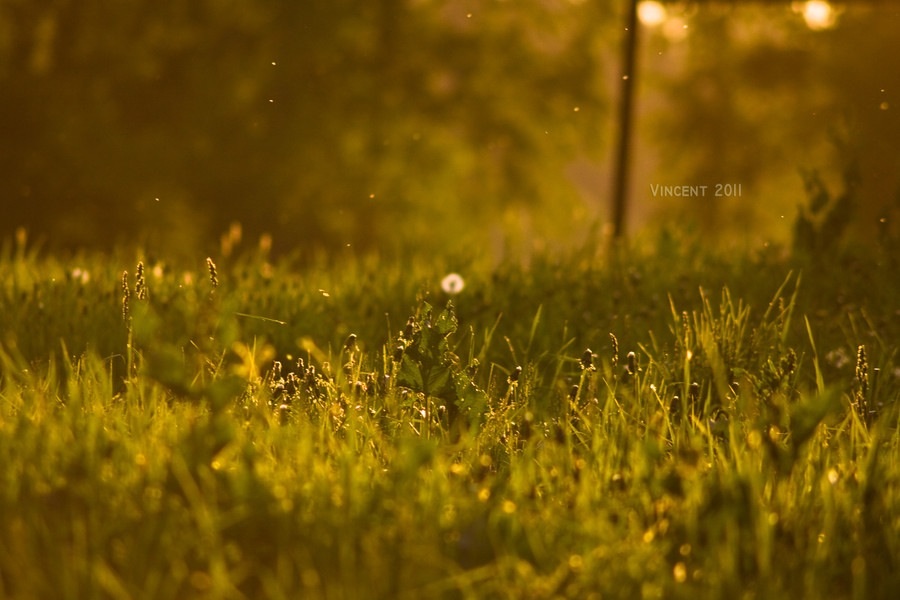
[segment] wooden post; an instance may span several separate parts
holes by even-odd
[[[638,0],[629,0],[629,6],[626,18],[626,33],[622,66],[622,75],[620,91],[618,142],[614,178],[612,228],[614,238],[620,238],[624,235],[626,227],[627,195],[629,167],[629,153],[631,138],[633,103],[633,93],[636,77],[635,62],[638,33],[638,21],[637,16]]]

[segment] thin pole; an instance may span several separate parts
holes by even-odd
[[[620,238],[625,234],[629,165],[629,153],[631,138],[633,103],[633,92],[635,81],[635,62],[638,32],[638,21],[637,16],[638,0],[630,0],[628,13],[626,17],[626,32],[620,92],[619,121],[619,134],[615,170],[613,201],[613,238]]]

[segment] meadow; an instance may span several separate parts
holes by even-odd
[[[595,244],[502,260],[471,254],[299,261],[268,257],[265,247],[212,256],[184,265],[138,254],[51,256],[18,239],[0,249],[0,598],[324,598],[896,598],[900,592],[900,290],[897,242],[808,254],[772,247],[717,253],[698,240],[666,233],[611,249]]]

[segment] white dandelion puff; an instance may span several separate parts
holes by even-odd
[[[463,278],[458,273],[450,273],[441,280],[441,287],[446,294],[454,295],[462,291],[465,285]]]

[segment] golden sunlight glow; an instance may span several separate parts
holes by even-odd
[[[792,7],[795,12],[801,12],[807,26],[813,30],[824,30],[834,27],[836,23],[836,12],[829,2],[822,0],[809,0],[803,3],[797,2],[793,3]]]
[[[663,35],[671,42],[678,42],[683,40],[688,36],[689,30],[687,22],[682,17],[673,17],[667,19],[662,28]]]
[[[660,2],[653,0],[641,1],[638,7],[638,18],[643,25],[650,27],[654,27],[663,23],[667,17],[667,11],[664,5]]]

